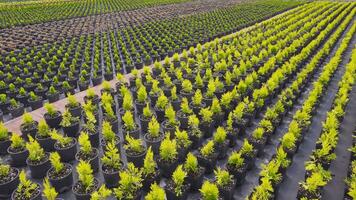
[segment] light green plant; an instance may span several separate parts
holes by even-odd
[[[132,115],[131,111],[126,111],[122,118],[123,122],[124,122],[124,126],[127,131],[131,131],[135,130],[136,126],[135,121],[133,117],[133,113]]]
[[[140,153],[144,151],[144,147],[143,142],[141,139],[136,139],[128,135],[126,135],[126,138],[125,138],[127,142],[128,143],[124,145],[124,148],[127,150],[134,151],[132,152]]]
[[[92,187],[94,184],[94,180],[93,171],[91,166],[89,162],[81,160],[80,159],[79,163],[76,168],[78,173],[78,177],[79,181],[84,189],[88,192]]]
[[[89,155],[92,151],[93,152],[92,146],[90,142],[88,133],[84,132],[81,132],[81,133],[78,139],[78,142],[80,146],[80,151],[84,153],[85,155]]]
[[[158,183],[152,183],[150,187],[151,191],[145,196],[145,200],[164,200],[166,199],[166,195],[164,189],[160,187],[160,186],[156,184]]]
[[[113,169],[118,170],[121,168],[121,161],[119,151],[114,142],[109,142],[106,147],[103,157],[101,159],[103,166],[109,167]]]
[[[203,184],[201,189],[199,190],[201,194],[203,200],[218,200],[219,198],[219,190],[216,184],[212,183],[208,181],[205,181]]]
[[[29,156],[28,159],[34,162],[36,162],[40,161],[45,158],[46,155],[44,151],[38,142],[35,140],[29,135],[28,134],[29,141],[26,145],[26,149],[27,148],[29,152]]]
[[[171,162],[177,159],[178,152],[177,151],[177,147],[176,140],[171,140],[169,134],[167,134],[166,137],[161,143],[159,150],[159,154],[161,159],[165,161]]]
[[[185,178],[187,177],[187,173],[183,170],[183,166],[181,165],[179,165],[173,173],[172,175],[172,179],[174,183],[174,189],[175,193],[177,196],[181,196],[183,191],[182,191],[184,184]]]
[[[157,165],[155,160],[154,159],[154,155],[152,150],[151,147],[149,147],[146,154],[144,161],[144,163],[142,171],[143,175],[147,176],[146,177],[150,175],[155,174],[156,168]]]
[[[99,189],[91,194],[91,196],[90,200],[103,200],[108,198],[112,193],[112,191],[110,189],[106,188],[105,184],[103,184]]]
[[[214,172],[216,179],[216,184],[221,187],[225,187],[232,183],[233,179],[233,176],[229,174],[230,173],[226,170],[222,170],[219,166],[216,171],[215,169]]]
[[[208,157],[209,157],[215,152],[214,145],[215,145],[213,141],[211,140],[205,144],[200,150],[201,155],[207,158]]]
[[[190,151],[187,155],[186,160],[184,164],[184,168],[188,173],[189,174],[197,173],[199,169],[198,161],[196,157],[197,156],[194,156]]]
[[[58,195],[58,193],[55,189],[55,188],[50,185],[48,178],[45,178],[44,182],[43,183],[43,188],[44,186],[43,192],[43,196],[48,200],[56,200]]]
[[[50,155],[50,159],[49,157],[52,167],[53,165],[54,170],[56,174],[60,174],[64,168],[64,164],[61,162],[61,158],[58,152],[52,152]]]

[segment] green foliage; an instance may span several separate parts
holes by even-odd
[[[201,105],[202,104],[203,96],[200,89],[196,90],[196,91],[192,99],[193,104],[197,106]]]
[[[26,145],[26,149],[27,148],[29,152],[29,156],[28,159],[34,162],[38,161],[37,162],[42,160],[46,155],[44,151],[38,142],[35,140],[29,135],[28,134],[29,141]]]
[[[294,135],[292,135],[294,134],[289,132],[283,136],[281,140],[281,144],[283,148],[287,149],[291,149],[295,148],[296,139]]]
[[[112,191],[110,189],[106,188],[105,184],[103,184],[98,190],[91,194],[91,196],[90,200],[103,200],[109,197],[112,193]]]
[[[57,132],[57,130],[53,129],[50,133],[52,139],[56,140],[58,143],[62,148],[67,147],[73,140],[73,138],[65,136]]]
[[[147,98],[147,94],[146,87],[144,86],[142,86],[138,89],[137,94],[137,98],[140,103],[142,103],[146,102]]]
[[[0,141],[3,141],[8,139],[9,137],[9,133],[6,127],[3,122],[0,122]]]
[[[114,100],[111,94],[112,93],[104,92],[101,97],[101,101],[103,105],[108,104],[110,105],[114,103]]]
[[[163,110],[164,109],[165,109],[169,102],[168,98],[165,96],[163,92],[162,92],[160,96],[158,98],[156,103],[156,107]]]
[[[247,139],[245,139],[243,144],[240,150],[240,152],[242,155],[246,155],[251,156],[253,155],[253,149],[254,151],[253,145],[249,143]]]
[[[174,189],[177,196],[181,196],[182,194],[182,190],[184,183],[185,178],[187,177],[187,173],[183,170],[182,165],[179,165],[173,173],[172,175],[172,179],[174,183],[175,188]]]
[[[12,134],[10,139],[11,141],[11,148],[14,149],[24,149],[26,147],[26,143],[22,137],[20,135],[16,134]]]
[[[90,142],[88,133],[84,132],[81,132],[81,133],[78,139],[78,142],[80,146],[80,151],[87,155],[88,155],[93,151],[92,146]]]
[[[64,164],[61,162],[61,158],[58,152],[54,152],[50,153],[50,159],[49,157],[52,166],[53,166],[55,173],[57,174],[61,173],[64,168]]]
[[[86,191],[90,191],[88,190],[93,186],[94,182],[93,170],[92,169],[90,163],[82,160],[80,160],[79,163],[76,168],[78,173],[78,179],[82,186]]]
[[[231,176],[227,170],[222,170],[219,166],[216,171],[215,169],[214,172],[216,178],[216,182],[218,186],[223,187],[227,186],[232,183],[233,178],[232,174]]]
[[[152,118],[148,125],[148,133],[149,133],[151,137],[155,138],[159,137],[160,133],[160,126],[158,122],[155,117],[152,117]]]
[[[201,194],[203,200],[218,200],[219,198],[219,190],[216,184],[212,183],[208,181],[205,181],[203,184],[201,189],[199,190]]]
[[[148,119],[152,116],[152,112],[150,108],[149,103],[147,103],[145,108],[143,110],[143,116]]]
[[[128,150],[138,153],[140,153],[144,151],[144,147],[143,142],[141,139],[136,139],[128,135],[126,135],[126,138],[125,138],[127,142],[124,146],[125,149]]]
[[[50,86],[48,92],[50,95],[54,95],[58,93],[58,92],[55,88],[54,86]]]
[[[116,120],[116,116],[112,107],[111,104],[105,103],[104,105],[103,103],[104,112],[105,110],[105,115],[108,119],[112,120]]]
[[[112,128],[111,124],[107,121],[103,121],[102,126],[102,133],[103,137],[106,142],[106,143],[115,142],[116,135],[115,134],[112,130]]]
[[[178,99],[177,90],[176,86],[173,86],[170,92],[171,92],[171,99],[174,100]]]
[[[317,192],[317,189],[326,185],[330,179],[328,178],[327,180],[321,173],[317,172],[315,172],[311,174],[311,176],[306,179],[307,180],[300,185],[306,190],[313,193]]]
[[[22,170],[19,175],[19,180],[20,182],[16,190],[17,192],[23,194],[26,199],[30,199],[32,195],[32,194],[38,187],[39,186],[26,178],[26,174],[24,170]]]
[[[34,121],[31,114],[30,114],[26,112],[22,115],[23,124],[28,125],[35,123],[34,122]]]
[[[222,127],[218,127],[213,137],[214,142],[220,144],[224,143],[226,138],[227,134],[224,128]]]
[[[67,110],[63,113],[62,118],[62,120],[60,124],[63,127],[69,127],[73,125],[75,123],[79,122],[79,117],[73,117],[71,113]]]
[[[118,188],[115,188],[114,191],[116,198],[120,200],[128,199],[132,199],[136,196],[136,192],[142,187],[142,175],[141,170],[135,167],[133,163],[128,163],[127,170],[123,171],[121,171],[119,175],[120,179]]]
[[[232,152],[228,159],[227,163],[232,166],[236,168],[239,168],[243,166],[244,164],[244,158],[243,158],[241,153],[239,152],[233,151],[235,152]]]
[[[251,200],[266,200],[270,199],[272,195],[271,193],[274,191],[271,183],[268,178],[263,178],[261,179],[262,183],[256,187],[253,193],[252,192]]]
[[[177,151],[177,147],[176,140],[171,140],[169,134],[167,134],[166,137],[161,143],[159,151],[160,158],[165,161],[170,162],[171,162],[177,159],[178,152]]]
[[[214,98],[212,102],[211,109],[211,111],[215,114],[220,114],[222,111],[219,101],[217,98]]]
[[[192,92],[193,88],[193,86],[191,82],[187,79],[184,79],[182,83],[182,90],[187,93],[188,93]]]
[[[55,189],[55,188],[50,185],[48,178],[45,178],[44,182],[43,183],[43,196],[48,200],[56,200],[58,195],[58,193]]]
[[[187,155],[186,160],[184,164],[184,168],[187,172],[188,174],[197,173],[199,168],[198,161],[196,157],[197,156],[194,156],[190,151]]]
[[[262,128],[258,128],[254,130],[252,134],[252,137],[257,140],[259,140],[263,138],[264,134],[264,129]]]
[[[181,105],[181,109],[184,114],[188,115],[192,113],[193,113],[192,109],[190,109],[189,104],[187,98],[183,98],[180,107]]]
[[[192,142],[190,141],[189,136],[187,132],[188,131],[182,130],[181,132],[177,126],[175,133],[175,137],[177,142],[177,146],[181,148],[186,148],[190,146]]]
[[[208,83],[207,89],[206,96],[210,98],[214,97],[216,89],[215,83],[213,79],[210,79]]]
[[[67,99],[68,103],[70,107],[75,107],[79,105],[79,103],[74,95],[70,94],[68,94]]]
[[[57,111],[53,105],[54,104],[47,103],[46,102],[44,106],[47,112],[50,116],[55,116],[57,113]]]
[[[215,145],[213,141],[211,140],[205,144],[201,149],[200,152],[202,156],[207,157],[211,156],[215,151],[214,146]]]
[[[146,154],[144,161],[143,170],[142,168],[142,173],[146,176],[153,174],[155,174],[156,170],[156,165],[157,167],[156,161],[154,159],[154,155],[152,150],[151,147],[149,147]]]
[[[118,170],[121,168],[121,161],[119,151],[115,144],[116,143],[110,142],[106,145],[106,148],[103,156],[101,159],[103,165],[113,169]]]
[[[0,164],[0,177],[3,179],[7,177],[9,175],[10,171],[10,165],[2,164]]]
[[[126,111],[122,118],[123,122],[124,122],[124,126],[127,131],[131,131],[135,130],[136,126],[135,121],[133,117],[133,113],[132,115],[131,111]]]
[[[212,122],[212,117],[214,113],[208,108],[202,108],[199,113],[200,114],[203,121],[203,122],[210,123]]]
[[[13,98],[11,99],[10,100],[10,106],[13,108],[19,108],[20,106],[19,102],[17,101]]]
[[[166,199],[166,195],[164,189],[160,187],[160,186],[156,184],[158,183],[152,183],[150,189],[152,190],[145,196],[145,200],[164,200]]]
[[[177,125],[176,114],[172,106],[173,105],[169,105],[165,110],[165,116],[168,120],[169,124],[173,126]]]

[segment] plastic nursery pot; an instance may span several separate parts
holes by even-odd
[[[13,118],[16,118],[22,116],[24,113],[24,104],[20,103],[19,102],[19,107],[15,108],[14,108],[11,106],[8,107],[8,110]]]
[[[93,147],[98,148],[100,145],[99,132],[97,131],[93,132],[95,133],[88,131],[89,135],[89,139]]]
[[[219,192],[220,192],[220,196],[225,200],[232,200],[233,198],[234,190],[235,192],[236,181],[233,179],[231,183],[229,185],[222,187],[218,186]]]
[[[151,184],[156,183],[154,182],[159,182],[160,178],[160,172],[156,167],[155,173],[153,174],[147,175],[149,176],[144,176],[143,178],[142,185],[142,189],[146,192],[150,191],[150,188]]]
[[[218,159],[224,159],[226,156],[228,150],[228,146],[229,142],[230,141],[226,140],[222,143],[216,143],[216,150],[218,153]]]
[[[163,177],[170,178],[172,175],[175,169],[177,168],[178,164],[178,159],[175,160],[170,162],[165,161],[160,158],[159,158],[157,162],[157,164],[160,169],[161,174]]]
[[[0,155],[5,155],[7,154],[7,150],[11,144],[11,141],[8,139],[4,140],[0,140]]]
[[[75,107],[71,107],[67,104],[66,106],[65,104],[65,108],[67,108],[69,112],[70,112],[73,117],[77,117],[81,118],[82,114],[82,108],[80,104],[77,104],[79,105]]]
[[[43,105],[43,101],[42,97],[39,97],[38,100],[34,100],[28,99],[28,100],[29,105],[33,111],[34,110],[41,108]]]
[[[55,188],[57,192],[62,193],[69,190],[72,186],[73,184],[73,172],[72,174],[73,169],[71,165],[66,163],[64,163],[64,167],[63,172],[59,174],[60,175],[55,174],[54,168],[52,166],[47,172],[47,176],[51,185]]]
[[[32,191],[31,196],[29,199],[24,197],[24,194],[20,193],[19,194],[16,190],[12,193],[11,197],[11,200],[25,199],[30,200],[42,200],[41,189],[39,184],[35,183],[37,186],[36,190],[34,191]]]
[[[180,109],[177,113],[177,117],[180,123],[180,128],[185,130],[186,129],[188,128],[188,116],[186,116]]]
[[[60,127],[60,123],[62,120],[62,116],[60,112],[58,110],[55,115],[56,116],[51,116],[47,113],[44,114],[44,118],[46,122],[50,128],[56,128],[56,129]]]
[[[19,183],[19,170],[16,168],[10,168],[9,176],[0,180],[0,198],[3,199],[8,199],[17,187]]]
[[[204,138],[208,138],[212,136],[214,129],[214,124],[213,120],[212,122],[206,122],[202,121],[199,126],[199,127],[203,134]]]
[[[59,93],[53,94],[49,94],[47,91],[47,95],[46,93],[47,97],[48,100],[50,104],[51,103],[55,102],[59,100],[60,94]]]
[[[97,191],[99,187],[99,182],[95,177],[94,179],[94,186],[88,191],[85,190],[85,188],[83,188],[80,182],[75,183],[72,187],[72,191],[74,194],[77,200],[87,200],[91,198],[91,194],[95,191]]]
[[[47,137],[41,137],[40,135],[36,134],[35,138],[43,149],[47,152],[51,152],[54,151],[54,145],[56,141],[49,136]]]
[[[135,102],[136,110],[138,114],[142,114],[143,113],[143,109],[144,109],[147,103],[151,103],[147,100],[147,101],[143,103],[139,102],[137,99],[133,102]]]
[[[151,119],[150,118],[146,118],[142,115],[139,115],[139,119],[140,123],[141,131],[142,134],[146,133],[148,130],[148,125]]]
[[[26,148],[20,149],[14,149],[10,147],[8,147],[7,151],[10,156],[11,160],[11,166],[18,167],[25,166],[26,164],[26,160],[29,154],[29,152]]]
[[[208,158],[203,156],[199,153],[197,155],[198,161],[201,166],[205,167],[205,173],[208,174],[212,173],[216,165],[217,161],[218,153],[215,152],[209,157]]]
[[[168,180],[166,187],[165,185],[166,196],[167,194],[167,199],[172,200],[186,200],[188,196],[188,193],[190,189],[190,184],[184,184],[181,189],[182,194],[178,196],[175,191],[175,189],[174,182],[172,180]]]
[[[105,185],[109,188],[113,188],[117,187],[120,179],[119,174],[121,170],[115,170],[111,168],[105,167],[107,166],[102,165],[102,171],[105,183]],[[122,165],[123,167],[123,162]]]
[[[125,151],[126,156],[127,160],[127,162],[131,162],[137,167],[142,167],[144,162],[144,158],[145,158],[147,152],[147,148],[145,147],[144,151],[139,153],[134,152],[126,150]]]
[[[111,121],[107,120],[108,121],[109,121],[112,128],[112,131],[116,134],[120,133],[119,132],[119,125],[118,118],[117,118],[113,120],[109,120]]]
[[[159,136],[155,138],[150,136],[150,134],[148,133],[145,134],[143,138],[146,143],[148,147],[151,147],[154,154],[158,154],[159,152],[159,148],[162,140],[163,140],[165,136],[164,132],[163,134],[161,131]]]
[[[125,130],[125,127],[123,127],[123,136],[125,139],[127,134],[128,134],[132,137],[138,139],[140,138],[140,127],[139,129],[137,125],[136,128],[136,129],[132,131],[129,131]]]
[[[77,161],[81,160],[88,161],[90,164],[92,168],[94,173],[98,172],[99,168],[99,153],[98,149],[94,148],[93,147],[93,151],[91,155],[85,155],[80,151],[75,154],[75,157]]]
[[[226,167],[230,174],[234,176],[234,178],[236,181],[236,185],[241,185],[245,179],[247,169],[247,165],[244,163],[242,166],[237,168],[238,167],[232,166],[229,164],[226,165]]]
[[[77,137],[79,132],[80,126],[79,120],[78,122],[76,122],[72,124],[71,125],[66,127],[62,127],[63,129],[63,131],[67,136],[72,137]]]
[[[51,165],[49,159],[49,153],[47,153],[46,152],[45,157],[43,160],[36,162],[30,161],[28,157],[26,160],[26,162],[31,172],[31,177],[35,179],[39,179],[45,177],[48,170],[50,169]]]
[[[77,141],[74,137],[72,141],[67,147],[63,148],[60,147],[58,142],[57,141],[54,145],[55,150],[60,154],[62,162],[67,162],[71,161],[75,159],[75,156],[77,152],[77,148],[76,143],[77,145]]]
[[[204,180],[205,168],[203,167],[198,166],[198,171],[195,173],[189,173],[187,177],[187,182],[190,183],[191,187],[190,186],[191,191],[196,191],[200,189],[202,185]]]
[[[162,125],[163,132],[166,133],[170,133],[171,138],[173,137],[177,126],[178,128],[180,125],[179,121],[175,121],[178,123],[174,126],[173,126],[167,121],[169,120],[164,120],[166,121],[163,121],[161,125]]]
[[[26,140],[28,140],[28,135],[29,135],[33,138],[34,138],[38,130],[38,123],[37,121],[33,121],[35,122],[29,126],[30,127],[24,125],[26,124],[21,124],[20,126],[20,130],[22,134],[22,137]]]
[[[160,124],[161,123],[164,121],[165,115],[165,110],[163,109],[159,109],[161,108],[154,107],[154,110],[157,116],[157,120]]]

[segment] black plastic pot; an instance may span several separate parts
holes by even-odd
[[[148,130],[148,125],[151,119],[147,119],[143,117],[145,116],[141,115],[139,115],[139,117],[141,132],[142,134],[146,133]]]
[[[227,154],[229,141],[226,140],[222,143],[215,143],[216,152],[218,152],[218,159],[223,159],[225,158]]]
[[[51,165],[49,159],[49,155],[50,154],[46,153],[45,158],[44,160],[38,163],[32,163],[27,157],[26,162],[31,172],[31,177],[35,179],[39,179],[45,177],[48,170],[50,169]]]
[[[177,117],[180,123],[180,128],[186,130],[188,127],[188,116],[186,116],[180,109],[177,113]]]
[[[190,189],[190,184],[184,184],[181,190],[182,194],[178,196],[177,195],[175,192],[173,180],[169,180],[165,188],[166,193],[167,197],[167,199],[172,200],[186,200],[188,196],[188,193]]]
[[[73,170],[71,165],[67,163],[64,163],[65,167],[64,167],[67,171],[68,172],[64,174],[63,177],[58,178],[56,177],[54,178],[49,175],[52,173],[53,173],[54,169],[52,166],[47,172],[47,176],[51,185],[55,188],[57,192],[62,193],[69,190],[72,187],[73,183]]]
[[[51,103],[55,102],[59,100],[60,94],[59,93],[53,94],[49,94],[48,91],[46,95],[49,102],[50,103]]]
[[[158,167],[159,166],[161,174],[163,177],[170,178],[172,175],[175,169],[177,168],[178,164],[178,159],[177,159],[174,161],[169,163],[164,161],[159,158],[157,162]]]
[[[199,126],[199,127],[203,134],[204,138],[208,138],[212,136],[214,129],[214,124],[213,120],[212,122],[206,122],[202,121]]]
[[[230,183],[229,185],[224,187],[220,187],[218,186],[220,194],[220,198],[221,197],[225,200],[232,200],[233,198],[234,191],[235,191],[236,182],[233,178],[231,185]]]
[[[123,136],[125,139],[127,134],[129,134],[131,137],[136,138],[140,138],[140,130],[138,126],[136,126],[136,129],[132,131],[126,131],[124,126],[123,128]]]
[[[41,137],[37,134],[36,134],[35,138],[43,149],[47,152],[50,152],[54,151],[54,145],[56,141],[50,137],[43,138]]]
[[[68,104],[64,107],[67,108],[69,112],[70,112],[73,117],[79,117],[79,119],[81,118],[82,114],[82,108],[80,104],[76,107],[72,107],[68,106]]]
[[[77,140],[74,138],[73,137],[74,142],[68,147],[64,148],[60,148],[60,147],[57,141],[54,145],[55,150],[58,152],[61,157],[62,162],[67,162],[71,161],[75,159],[75,156],[77,152],[77,148],[76,143],[77,145]]]
[[[58,110],[57,113],[55,116],[51,117],[53,116],[51,116],[47,113],[44,114],[44,118],[49,127],[52,128],[58,129],[60,127],[60,123],[62,119],[62,116],[60,112]]]
[[[157,155],[159,152],[160,145],[162,140],[164,139],[165,135],[164,133],[160,132],[160,133],[159,137],[155,138],[150,137],[149,133],[146,133],[143,138],[147,145],[147,147],[151,147],[151,148],[153,152],[153,153]]]
[[[12,173],[16,173],[14,177],[12,177],[12,179],[7,182],[0,184],[0,198],[3,199],[8,199],[19,184],[19,170],[16,168],[11,168],[10,172]]]
[[[62,127],[63,131],[67,136],[72,137],[77,137],[78,135],[80,126],[79,122],[80,121],[76,122],[70,125],[71,126],[64,127],[64,126]]]
[[[5,139],[7,140],[0,141],[0,155],[6,155],[7,153],[7,149],[10,147],[11,143],[10,139]]]
[[[160,179],[160,172],[157,168],[155,171],[155,174],[153,174],[147,177],[143,177],[142,185],[142,189],[147,192],[151,190],[150,189],[151,184],[152,184],[159,181]]]
[[[7,151],[10,156],[11,160],[11,166],[17,167],[21,167],[26,165],[26,160],[28,157],[29,153],[27,149],[25,148],[19,151],[13,150],[10,145],[10,147],[8,147]]]
[[[97,131],[94,133],[89,132],[89,139],[91,143],[92,146],[96,148],[98,148],[100,145],[99,132]]]
[[[92,191],[85,193],[79,193],[76,188],[77,188],[80,183],[79,182],[75,183],[72,187],[72,191],[75,196],[77,200],[87,200],[91,198],[91,196],[92,192],[97,191],[99,187],[99,182],[95,177],[94,180],[94,184],[93,191]]]
[[[126,159],[127,157],[127,162],[131,162],[137,167],[142,167],[144,162],[144,159],[146,155],[147,151],[147,149],[145,149],[144,152],[143,152],[139,154],[135,154],[129,153],[126,149],[125,151]]]
[[[105,168],[106,167],[102,166],[102,171],[105,183],[105,185],[109,188],[116,188],[118,185],[120,178],[119,176],[120,170],[114,171],[105,170]]]
[[[38,100],[33,101],[30,99],[28,99],[29,106],[30,106],[32,110],[35,110],[42,107],[43,105],[43,101],[42,97],[39,97]]]
[[[214,153],[208,158],[207,158],[203,156],[199,153],[198,153],[197,157],[198,161],[201,166],[205,167],[205,173],[208,174],[212,173],[216,165],[217,161],[218,153],[214,152],[216,153]]]
[[[26,128],[25,124],[21,124],[20,126],[21,134],[22,132],[22,137],[26,140],[28,140],[28,135],[29,135],[33,138],[35,138],[35,136],[38,130],[38,122],[36,121],[35,120],[33,124],[30,124],[33,126],[27,127]]]
[[[30,199],[27,200],[42,200],[42,198],[40,186],[39,184],[35,183],[38,187],[38,191],[36,191],[37,194],[33,197]],[[18,200],[19,198],[15,196],[16,192],[16,190],[12,193],[11,198],[11,200]]]
[[[24,113],[24,104],[20,103],[19,102],[19,106],[18,108],[14,108],[11,106],[8,107],[8,110],[13,118],[16,118],[22,116]]]
[[[203,167],[198,166],[198,172],[194,174],[188,174],[187,177],[187,182],[190,183],[191,187],[190,186],[191,191],[196,191],[200,189],[202,185],[204,180],[205,168]]]
[[[230,165],[228,164],[227,163],[226,167],[230,174],[234,176],[234,178],[236,181],[236,185],[241,185],[245,179],[247,169],[247,165],[245,164],[242,166],[238,168]]]
[[[88,161],[89,162],[91,166],[94,173],[98,172],[99,168],[99,153],[98,149],[94,148],[93,147],[94,152],[95,152],[93,157],[88,159],[88,160],[85,161]],[[76,161],[77,160],[79,163],[79,160],[83,160],[85,159],[80,158],[80,156],[79,156],[81,152],[82,151],[80,151],[75,154]]]

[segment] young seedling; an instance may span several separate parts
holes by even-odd
[[[29,140],[30,141],[26,144],[26,148],[27,148],[29,152],[29,156],[28,159],[33,162],[39,162],[44,159],[46,155],[45,152],[36,140],[35,140],[30,136],[28,136]]]
[[[167,134],[166,138],[161,142],[160,151],[159,150],[160,159],[162,160],[170,163],[175,161],[177,158],[178,153],[177,151],[177,147],[176,140],[172,140],[169,138],[169,134]]]
[[[48,178],[45,178],[44,182],[43,183],[43,188],[44,186],[43,192],[43,196],[48,200],[56,200],[58,195],[58,193],[55,189],[55,188],[50,185]]]
[[[219,190],[216,184],[212,183],[208,181],[205,181],[203,184],[201,189],[199,190],[203,199],[204,200],[218,200],[219,198]]]
[[[110,169],[116,171],[120,170],[121,168],[121,161],[119,151],[114,143],[111,142],[107,144],[106,149],[104,153],[104,155],[101,159],[103,166],[104,169]]]
[[[156,184],[158,183],[152,183],[150,189],[152,190],[145,196],[145,200],[164,200],[166,199],[166,195],[164,189],[160,187],[160,186]]]
[[[112,193],[113,192],[109,189],[105,187],[107,186],[103,185],[97,190],[99,191],[95,191],[91,196],[90,200],[104,200],[108,198]]]

